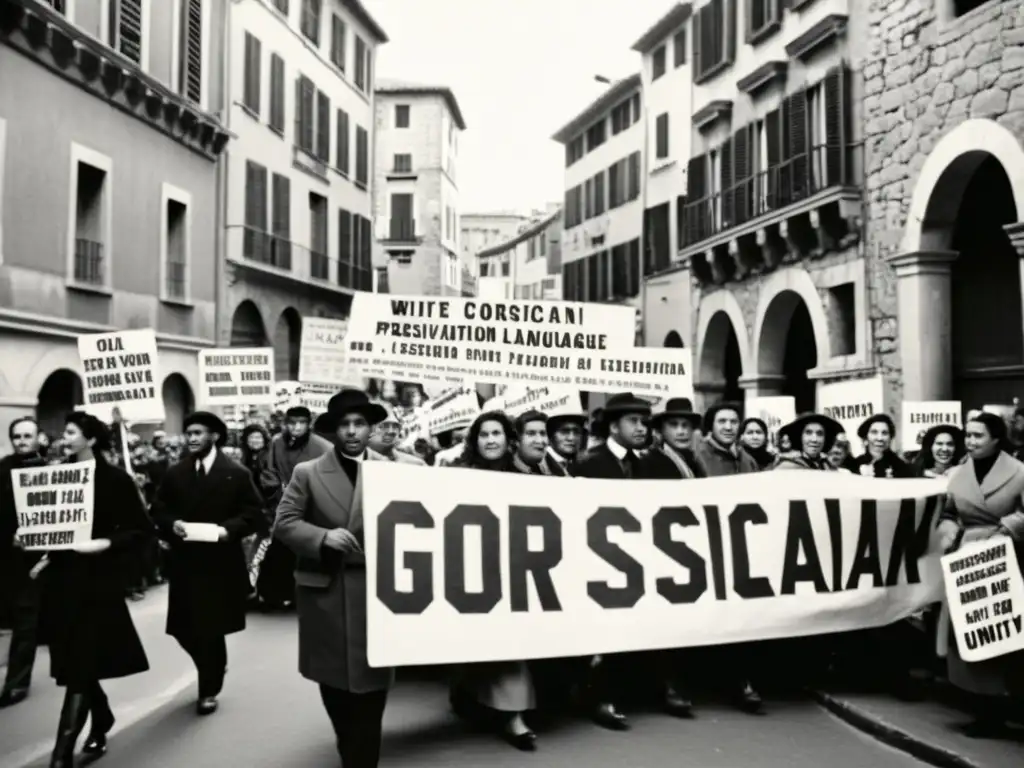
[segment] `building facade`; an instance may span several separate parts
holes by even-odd
[[[462,294],[463,265],[460,259],[460,237],[458,184],[458,158],[459,138],[466,125],[454,93],[447,87],[398,82],[379,82],[376,91],[375,123],[378,145],[374,166],[376,238],[385,259],[388,288],[391,293],[424,295],[457,296]]]
[[[611,85],[601,96],[556,133],[552,138],[565,147],[565,198],[563,212],[562,255],[563,295],[566,300],[601,302],[627,302],[639,307],[641,279],[641,238],[643,226],[644,150],[642,75],[636,74]]]
[[[524,229],[533,217],[525,213],[509,211],[488,212],[464,213],[460,215],[460,236],[461,256],[463,261],[476,275],[478,267],[477,254],[485,249],[500,245],[513,237]]]
[[[518,298],[560,300],[562,295],[561,250],[562,212],[558,210],[538,219],[507,241],[481,251],[477,254],[479,277],[477,283],[480,298],[494,300]]]
[[[228,3],[228,65],[225,70],[227,128],[236,136],[224,158],[225,216],[222,235],[226,266],[221,307],[220,344],[229,346],[274,346],[278,380],[298,379],[302,316],[347,317],[355,291],[373,291],[373,233],[374,79],[376,50],[388,37],[358,0],[251,0]]]
[[[65,413],[82,403],[82,374],[76,340],[80,334],[153,327],[157,332],[161,386],[168,413],[167,429],[180,429],[183,414],[192,408],[197,382],[197,352],[216,343],[217,227],[217,160],[230,138],[217,116],[225,104],[220,77],[226,0],[88,0],[62,1],[4,0],[0,4],[0,341],[4,362],[0,383],[0,440],[6,441],[11,418],[33,411],[51,435],[60,431]]]
[[[870,315],[876,357],[891,400],[957,399],[967,408],[1007,404],[1024,393],[1024,339],[1021,296],[1024,268],[1024,1],[926,0],[907,4],[897,16],[871,5],[864,15],[870,41],[863,58],[867,191]]]

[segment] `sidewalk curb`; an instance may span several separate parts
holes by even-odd
[[[820,705],[845,722],[880,741],[888,745],[911,755],[938,768],[983,768],[985,767],[954,752],[927,742],[892,724],[867,712],[863,709],[844,701],[840,698],[821,691],[811,691],[814,697]]]

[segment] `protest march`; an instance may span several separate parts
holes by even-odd
[[[45,629],[54,677],[67,688],[51,765],[69,766],[82,736],[85,755],[104,755],[115,719],[101,681],[147,673],[151,661],[126,605],[168,582],[167,630],[195,666],[195,713],[213,715],[229,686],[227,637],[246,630],[249,612],[279,613],[298,625],[299,675],[318,685],[344,766],[376,766],[381,759],[382,720],[397,673],[416,666],[446,669],[452,711],[523,752],[537,751],[550,721],[581,716],[610,731],[628,731],[636,709],[651,705],[668,716],[688,718],[701,710],[708,687],[743,712],[771,714],[776,686],[858,679],[908,691],[920,670],[942,670],[951,685],[980,697],[973,728],[979,736],[999,731],[1024,692],[1023,434],[1001,415],[958,402],[906,402],[895,415],[885,409],[880,378],[821,384],[815,411],[799,414],[791,397],[771,396],[696,405],[689,349],[636,347],[632,308],[547,301],[404,297],[359,293],[345,322],[313,317],[303,329],[298,381],[276,380],[273,348],[219,348],[197,353],[201,392],[179,435],[163,429],[166,409],[156,388],[161,361],[152,329],[79,336],[84,392],[60,435],[45,435],[30,415],[12,423],[14,454],[2,460],[0,494],[5,549],[22,570],[23,619],[15,628],[0,705],[18,705],[28,694],[38,626]]]

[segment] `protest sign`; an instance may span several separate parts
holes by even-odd
[[[961,658],[969,662],[978,662],[1024,649],[1024,583],[1012,540],[1002,535],[968,543],[955,552],[942,557],[941,562],[949,614]]]
[[[901,438],[903,451],[919,451],[924,433],[932,427],[940,425],[950,425],[962,428],[962,403],[958,401],[904,401],[902,405]]]
[[[515,385],[507,388],[501,397],[499,402],[495,402],[497,409],[502,410],[513,420],[525,412],[532,410],[540,411],[549,417],[571,414],[577,416],[582,414],[583,410],[579,391],[570,387],[558,386],[533,386]],[[498,401],[498,397],[492,400]]]
[[[273,405],[276,396],[273,347],[254,348],[207,349],[199,352],[200,403],[205,407],[239,405]]]
[[[838,421],[843,427],[853,446],[858,445],[857,429],[863,421],[874,414],[883,412],[883,379],[879,376],[870,378],[838,382],[819,385],[817,396],[817,411]]]
[[[11,471],[15,509],[18,520],[18,531],[21,543],[28,550],[56,550],[69,549],[92,539],[94,487],[95,483],[95,460],[69,464],[17,469]]]
[[[324,413],[327,409],[327,405],[330,399],[340,391],[341,387],[334,385],[311,382],[299,382],[298,395],[299,404],[309,409],[314,415]]]
[[[157,364],[158,356],[155,332],[152,328],[78,336],[78,347],[83,370],[83,398],[87,412],[108,423],[113,421],[113,408],[117,406],[123,419],[130,423],[152,423],[165,421],[165,414],[161,381]]]
[[[768,439],[771,445],[777,445],[777,433],[779,428],[791,422],[796,418],[795,405],[795,399],[790,396],[761,396],[748,398],[746,402],[745,413],[747,417],[760,418],[767,425],[769,434]]]
[[[685,492],[675,482],[569,479],[366,462],[361,471],[367,564],[369,659],[372,666],[439,664],[586,655],[752,641],[886,625],[916,612],[942,595],[941,571],[937,556],[924,556],[946,484],[940,480],[877,480],[832,473],[802,473],[798,484],[782,473],[685,481]]]
[[[468,427],[481,411],[477,394],[475,388],[469,387],[460,387],[451,391],[432,401],[426,409],[426,418],[427,428],[431,437],[451,430]]]
[[[364,376],[418,382],[448,382],[452,384],[500,383],[541,385],[560,384],[582,390],[611,391],[634,389],[641,380],[643,389],[657,393],[657,387],[693,387],[689,380],[689,355],[678,349],[633,348],[636,309],[626,306],[526,300],[493,301],[459,298],[428,299],[357,293],[354,301],[347,337],[347,362]]]
[[[332,385],[339,389],[342,385],[362,389],[366,386],[363,378],[355,374],[346,361],[346,338],[349,320],[308,316],[303,318],[299,368],[299,381]]]

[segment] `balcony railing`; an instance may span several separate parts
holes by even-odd
[[[410,243],[416,242],[417,238],[416,233],[416,224],[414,219],[408,219],[396,218],[392,217],[389,222],[388,237],[389,242]]]
[[[236,233],[241,229],[243,263],[257,266],[265,273],[269,267],[283,278],[320,285],[328,288],[365,291],[372,291],[372,269],[369,259],[365,265],[356,263],[357,254],[351,253],[344,262],[331,255],[287,240],[278,236],[249,227],[235,227],[230,230]],[[233,253],[237,253],[237,240],[235,242]]]
[[[178,299],[182,299],[186,297],[186,264],[179,261],[168,261],[166,267],[165,289],[167,297]]]
[[[74,278],[76,282],[91,285],[103,285],[105,280],[103,252],[103,244],[98,242],[83,238],[75,238]]]
[[[741,180],[722,191],[714,193],[684,205],[680,225],[680,243],[683,248],[695,245],[739,226],[805,201],[829,189],[860,187],[863,176],[861,144],[841,145],[816,145],[810,150]]]
[[[292,267],[292,242],[279,236],[250,227],[245,227],[243,238],[243,255],[247,259],[280,269],[290,271]]]
[[[315,279],[328,280],[330,272],[330,261],[327,255],[323,253],[315,251],[310,251],[310,264],[311,276]]]

